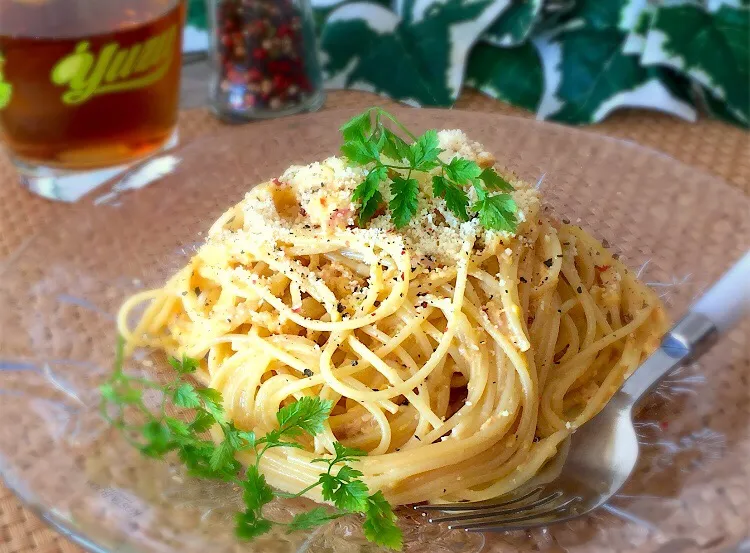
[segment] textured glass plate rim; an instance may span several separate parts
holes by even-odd
[[[349,118],[359,113],[364,109],[346,108],[284,117],[274,120],[256,121],[245,127],[234,127],[194,138],[144,160],[125,173],[91,192],[79,200],[79,204],[91,203],[93,208],[103,196],[109,200],[115,198],[119,201],[126,201],[131,190],[118,188],[118,184],[126,177],[137,172],[142,168],[157,159],[167,156],[180,154],[214,138],[222,138],[226,132],[258,133],[260,139],[263,131],[283,124],[287,128],[315,123],[317,118],[341,115],[337,119],[343,124]],[[475,116],[480,114],[496,121],[500,125],[504,122],[510,122],[531,128],[536,132],[552,129],[565,134],[581,136],[587,140],[612,143],[621,148],[655,157],[711,181],[713,185],[730,189],[735,188],[720,177],[703,169],[693,167],[663,152],[637,143],[633,141],[596,133],[588,130],[535,119],[469,110],[441,109],[418,109],[427,115],[426,119],[439,121],[440,114],[449,111],[460,116],[464,114]],[[70,520],[58,514],[55,508],[44,505],[21,481],[13,476],[13,469],[5,460],[0,450],[0,478],[8,489],[20,500],[24,507],[46,522],[54,530],[92,553],[148,553],[147,549],[141,549],[130,543],[114,548],[105,547],[90,538]],[[11,268],[14,260],[23,255],[24,245],[7,255],[0,265],[0,274]],[[413,112],[415,108],[396,106],[387,109],[394,114]],[[146,185],[157,184],[161,180],[162,174]],[[69,217],[64,216],[56,222],[63,225]],[[439,122],[430,128],[440,128]],[[605,181],[605,187],[612,181]]]

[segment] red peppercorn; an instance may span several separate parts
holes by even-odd
[[[273,86],[276,92],[282,92],[286,90],[289,86],[289,80],[282,75],[276,74],[273,78]]]
[[[258,82],[262,80],[263,76],[262,72],[258,69],[253,67],[248,70],[248,77],[250,82]]]

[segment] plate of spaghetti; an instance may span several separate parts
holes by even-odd
[[[10,266],[2,294],[0,357],[1,474],[27,502],[92,550],[185,551],[383,551],[498,552],[533,546],[543,551],[656,551],[665,541],[678,540],[680,523],[691,511],[675,505],[724,478],[719,469],[734,454],[725,421],[740,414],[716,409],[734,391],[711,384],[695,366],[672,378],[643,409],[639,430],[645,443],[677,443],[666,452],[647,447],[641,466],[619,501],[582,520],[521,535],[465,533],[422,522],[407,506],[424,503],[481,502],[521,491],[556,465],[569,435],[596,414],[637,366],[655,349],[671,318],[747,244],[747,198],[713,179],[641,148],[546,124],[463,112],[369,109],[359,114],[331,112],[252,126],[213,141],[194,144],[147,162],[128,177],[143,190],[127,192],[122,184],[79,205],[57,232],[43,235]],[[732,380],[737,361],[718,351],[708,361],[726,367],[720,381]],[[693,482],[685,476],[686,466],[710,472],[711,482]],[[683,402],[701,385],[706,391],[687,413]],[[695,228],[703,229],[697,242],[685,242]]]

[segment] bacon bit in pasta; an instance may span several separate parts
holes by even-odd
[[[599,265],[595,266],[595,269],[600,272],[603,272],[609,269],[610,267],[610,265],[606,265],[598,266]]]

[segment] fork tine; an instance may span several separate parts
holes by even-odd
[[[499,503],[489,503],[481,504],[469,503],[447,504],[425,505],[417,505],[413,506],[413,510],[424,511],[440,511],[444,512],[455,511],[472,511],[493,509],[521,502],[544,490],[542,486],[539,486],[526,493],[518,497]]]
[[[563,495],[563,492],[558,490],[544,497],[538,499],[528,504],[518,507],[513,508],[479,512],[473,512],[462,515],[448,515],[440,517],[433,517],[427,519],[432,523],[437,523],[449,521],[455,521],[470,520],[474,519],[496,517],[524,512],[528,511],[547,504]]]
[[[498,520],[480,521],[472,520],[465,522],[460,521],[455,524],[448,524],[448,529],[461,529],[469,531],[484,530],[490,529],[495,530],[500,530],[521,529],[536,525],[551,522],[545,518],[553,515],[557,515],[568,510],[568,506],[575,502],[579,501],[579,497],[574,497],[552,509],[509,518],[502,518]],[[517,523],[524,523],[517,526],[511,526]]]

